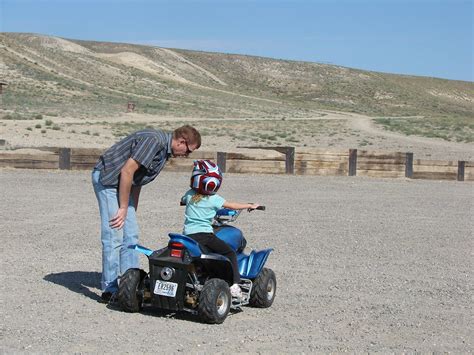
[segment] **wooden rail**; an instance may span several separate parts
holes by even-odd
[[[370,151],[353,149],[347,150],[325,150],[305,148],[283,147],[245,147],[236,152],[197,151],[187,158],[170,159],[164,171],[175,171],[190,172],[193,159],[210,159],[217,162],[222,171],[233,173],[254,173],[311,175],[334,176],[356,176],[425,179],[469,181],[474,181],[474,162],[464,161],[447,161],[415,159],[413,153]],[[91,170],[102,153],[103,149],[73,148],[49,148],[31,149],[7,150],[0,151],[0,167],[40,169]]]
[[[350,167],[350,158],[348,155],[348,151],[332,151],[308,149],[297,149],[295,153],[295,163],[294,173],[300,175],[314,175],[337,176],[349,175]]]

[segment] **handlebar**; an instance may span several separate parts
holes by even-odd
[[[214,218],[214,225],[218,226],[227,224],[235,221],[238,217],[242,211],[243,210],[236,210],[225,208],[218,210],[215,217]],[[255,209],[248,209],[248,213],[254,210],[264,210],[267,208],[264,206],[260,206]]]
[[[265,211],[266,207],[264,206],[260,206],[254,209],[252,208],[248,208],[247,211],[250,212],[254,211],[255,210],[260,210]]]

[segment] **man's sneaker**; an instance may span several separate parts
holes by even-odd
[[[108,302],[108,306],[109,305],[117,306],[118,304],[118,292],[115,293],[114,292]]]
[[[108,303],[112,300],[113,300],[115,295],[113,293],[106,291],[108,292],[103,292],[100,298],[99,302],[104,303]]]
[[[233,284],[230,288],[231,296],[234,297],[241,298],[242,296],[242,292],[240,286],[237,284]]]

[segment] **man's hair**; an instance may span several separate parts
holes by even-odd
[[[174,130],[173,137],[175,139],[184,138],[188,144],[195,145],[197,150],[201,145],[201,136],[199,132],[193,127],[189,125],[185,125],[183,126],[178,128]]]

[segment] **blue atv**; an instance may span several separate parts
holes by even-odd
[[[273,270],[263,267],[272,249],[266,249],[245,254],[246,241],[239,229],[228,224],[237,219],[241,211],[222,209],[216,213],[213,226],[215,235],[229,244],[236,253],[241,281],[242,297],[232,297],[229,288],[232,283],[232,266],[229,259],[208,249],[185,235],[170,233],[168,246],[154,251],[139,245],[131,246],[136,250],[146,255],[149,261],[149,274],[140,269],[128,269],[120,279],[118,298],[119,306],[126,312],[137,312],[147,305],[170,311],[186,311],[196,315],[203,322],[213,324],[224,322],[230,310],[240,310],[242,306],[249,305],[262,308],[270,307],[275,299],[276,291],[276,278]],[[265,210],[264,205],[256,209]]]

